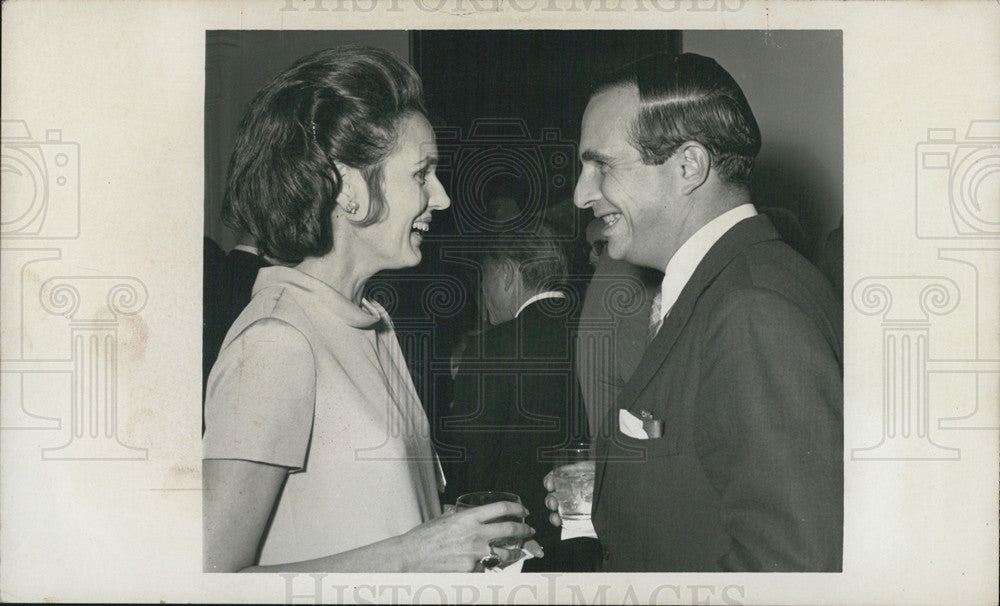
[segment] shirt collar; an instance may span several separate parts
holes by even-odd
[[[253,246],[249,245],[242,244],[238,244],[233,247],[233,250],[239,250],[256,256],[260,256],[259,249]]]
[[[517,318],[522,311],[532,303],[542,299],[555,298],[565,298],[565,293],[556,291],[544,291],[533,296],[523,303],[517,311],[514,317]]]
[[[753,204],[747,203],[732,209],[715,218],[703,226],[685,242],[681,246],[668,262],[661,285],[661,296],[660,319],[662,321],[693,274],[698,265],[722,236],[738,223],[758,214]]]

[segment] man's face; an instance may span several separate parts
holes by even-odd
[[[638,108],[639,98],[636,86],[621,86],[604,91],[591,98],[583,117],[580,152],[583,167],[574,192],[574,204],[580,208],[592,208],[595,217],[604,220],[600,238],[608,240],[608,254],[615,259],[622,259],[637,265],[664,269],[673,251],[682,213],[678,213],[678,182],[671,175],[677,168],[676,157],[660,165],[643,165],[640,153],[628,140],[627,129]]]

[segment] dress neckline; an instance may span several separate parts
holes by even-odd
[[[387,319],[387,312],[376,302],[363,297],[360,307],[328,284],[293,267],[273,266],[260,269],[252,291],[254,295],[264,289],[276,286],[291,287],[304,291],[319,298],[324,308],[334,313],[349,325],[356,328],[371,328]]]

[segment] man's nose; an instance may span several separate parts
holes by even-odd
[[[596,184],[595,180],[588,169],[584,168],[579,177],[574,192],[574,205],[579,208],[583,209],[590,208],[599,196],[599,189]]]

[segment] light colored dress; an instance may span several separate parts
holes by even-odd
[[[396,536],[440,514],[438,466],[429,437],[429,423],[417,396],[387,313],[376,303],[364,300],[359,308],[328,285],[291,267],[271,267],[260,270],[251,301],[230,330],[207,383],[204,459],[243,459],[291,469],[265,540],[259,564],[264,565],[305,560],[338,553]]]

